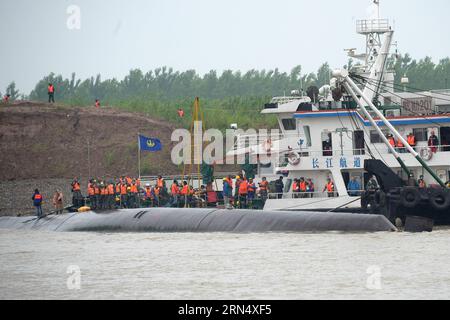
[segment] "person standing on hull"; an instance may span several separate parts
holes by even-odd
[[[254,179],[249,179],[248,187],[247,202],[248,208],[250,208],[250,210],[253,206],[253,200],[255,199],[256,189],[257,191],[256,185],[253,180]]]
[[[178,196],[179,198],[180,191],[177,180],[175,179],[172,184],[171,189],[172,201],[171,206],[174,207],[178,207],[179,205]]]
[[[225,209],[231,209],[230,200],[230,199],[232,196],[232,189],[229,182],[228,178],[223,178],[223,196]]]
[[[107,204],[108,209],[112,209],[114,208],[115,198],[115,189],[112,179],[107,186],[107,190],[108,196],[107,194],[108,202],[108,206]]]
[[[239,185],[239,208],[242,209],[248,208],[247,207],[247,203],[248,187],[248,183],[246,178],[244,177],[241,181]]]
[[[239,203],[239,189],[241,181],[241,177],[239,175],[237,176],[236,177],[235,187],[234,194],[234,203],[235,207],[238,207]]]
[[[53,203],[55,210],[55,214],[58,215],[63,213],[63,195],[61,191],[57,190],[56,190],[54,195],[53,198]]]
[[[275,190],[277,194],[277,198],[280,199],[282,199],[283,195],[284,185],[283,180],[283,176],[279,176],[281,177],[275,182]]]
[[[38,189],[35,189],[35,191],[32,197],[33,203],[33,204],[36,208],[36,214],[38,218],[40,218],[44,215],[43,214],[42,208],[43,198]]]
[[[263,181],[259,183],[259,192],[263,206],[264,206],[268,196],[268,188],[269,184],[266,177],[263,177],[262,180]]]
[[[81,188],[80,183],[79,183],[77,178],[74,178],[74,179],[71,185],[72,189],[72,203],[74,207],[78,208],[82,206],[81,199],[82,199]]]
[[[95,210],[96,209],[95,196],[95,190],[93,180],[91,179],[88,184],[87,191],[89,202],[91,209]]]

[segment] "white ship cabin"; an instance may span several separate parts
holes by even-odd
[[[335,197],[349,197],[347,190],[348,183],[352,177],[357,177],[362,190],[370,177],[364,172],[364,160],[374,158],[381,159],[399,175],[406,180],[406,177],[397,161],[380,138],[376,131],[358,109],[355,102],[343,97],[342,101],[336,102],[329,98],[320,98],[315,104],[309,97],[296,95],[288,97],[276,97],[263,109],[262,114],[273,114],[277,116],[281,134],[277,137],[272,137],[270,143],[270,154],[277,155],[276,162],[266,166],[258,164],[258,180],[265,175],[269,181],[284,175],[285,188],[282,197],[284,205],[280,204],[279,195],[270,195],[275,201],[268,201],[271,210],[286,208],[286,200],[296,198],[292,193],[292,183],[295,178],[310,178],[315,185],[314,198],[327,198],[329,194],[323,191],[329,177],[335,184]],[[449,106],[444,106],[444,100],[437,99],[431,94],[426,103],[410,112],[407,106],[415,106],[422,95],[410,96],[399,105],[383,106],[379,108],[389,120],[405,138],[411,133],[416,137],[416,149],[426,159],[428,164],[444,182],[450,180],[450,114],[441,112],[450,106],[449,97],[445,100]],[[247,153],[256,160],[260,154],[265,154],[267,143],[251,144],[252,139],[248,136],[240,136],[233,152],[237,154]],[[417,179],[423,176],[428,185],[436,184],[432,177],[422,168],[415,158],[404,149],[400,148],[401,157]],[[432,132],[436,135],[439,142],[431,151],[427,143]],[[386,135],[390,133],[381,121],[376,121]],[[395,102],[393,97],[386,97],[385,101]],[[328,89],[322,88],[321,94]]]

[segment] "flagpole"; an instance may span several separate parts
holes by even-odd
[[[140,180],[141,176],[141,166],[140,161],[141,156],[140,151],[141,151],[140,140],[140,135],[138,132],[138,176]]]

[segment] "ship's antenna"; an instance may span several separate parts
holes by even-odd
[[[377,19],[380,20],[380,0],[373,0],[374,3],[377,7]]]

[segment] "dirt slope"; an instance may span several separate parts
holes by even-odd
[[[174,128],[168,123],[139,114],[124,112],[114,108],[68,107],[31,102],[17,102],[6,106],[0,104],[0,180],[12,180],[79,177],[85,179],[89,177],[88,145],[89,140],[90,175],[98,177],[115,177],[126,174],[137,175],[137,134],[140,133],[146,136],[160,138],[164,146],[162,153],[142,153],[141,164],[145,174],[174,174],[180,172],[170,161],[171,142],[170,137]]]

